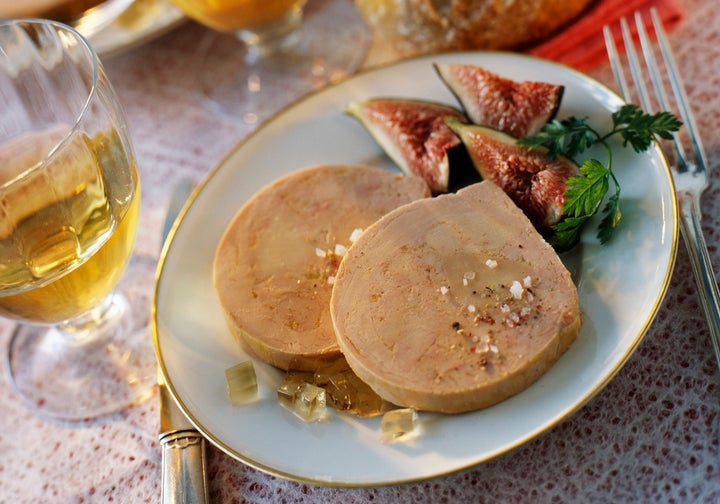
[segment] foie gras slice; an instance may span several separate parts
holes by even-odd
[[[385,399],[393,403],[422,410],[457,413],[491,406],[525,389],[547,371],[569,347],[578,334],[581,321],[577,290],[566,268],[556,254],[504,192],[491,182],[480,182],[455,193],[414,202],[389,213],[366,230],[343,258],[333,287],[331,312],[339,345],[354,372]]]
[[[315,370],[320,363],[340,356],[329,312],[332,283],[340,261],[353,236],[396,207],[430,195],[427,184],[418,177],[404,176],[369,166],[322,165],[301,170],[280,178],[262,189],[241,208],[226,230],[217,249],[214,264],[214,285],[230,328],[237,339],[245,343],[262,360],[281,369]]]

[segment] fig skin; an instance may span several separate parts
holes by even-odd
[[[453,149],[462,148],[460,139],[445,123],[446,118],[451,117],[461,122],[467,122],[467,118],[462,111],[452,106],[427,100],[384,97],[379,97],[361,101],[352,101],[345,106],[345,113],[357,119],[366,129],[393,162],[406,174],[422,177],[435,195],[448,192],[450,173],[450,165],[449,154]]]
[[[562,219],[568,177],[580,174],[578,166],[571,160],[563,156],[558,156],[552,160],[548,157],[547,150],[543,147],[528,148],[517,143],[517,139],[499,130],[483,126],[466,124],[451,118],[446,121],[448,125],[461,139],[475,168],[483,179],[492,181],[502,188],[520,209],[526,214],[538,231],[545,235],[551,235],[553,226]]]
[[[544,82],[528,81],[518,82],[498,75],[480,66],[463,64],[441,64],[435,63],[434,69],[458,100],[472,123],[498,129],[516,138],[521,138],[534,135],[549,121],[555,117],[559,108],[564,91],[564,86]]]

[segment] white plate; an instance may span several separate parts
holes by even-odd
[[[432,61],[462,62],[482,65],[510,78],[544,80],[567,86],[559,118],[589,116],[594,126],[608,126],[610,114],[622,101],[604,86],[568,68],[537,59],[507,53],[471,52],[421,58],[370,71],[313,95],[288,108],[231,151],[196,192],[164,253],[159,273],[155,304],[156,344],[159,360],[172,394],[195,425],[216,446],[246,464],[280,476],[309,482],[347,486],[379,485],[412,481],[452,472],[488,460],[539,435],[574,412],[605,385],[631,355],[653,319],[667,287],[677,247],[677,209],[666,162],[657,149],[638,156],[629,149],[615,149],[615,166],[623,188],[624,224],[610,244],[602,247],[595,238],[595,221],[583,236],[581,248],[568,259],[580,265],[577,280],[584,321],[577,341],[546,375],[524,392],[489,409],[455,416],[420,414],[422,435],[407,443],[383,444],[380,439],[380,419],[362,419],[336,414],[324,423],[304,423],[278,405],[274,389],[282,380],[281,372],[255,361],[259,379],[259,400],[243,407],[231,406],[226,397],[224,369],[250,357],[237,346],[226,326],[211,281],[214,251],[226,226],[243,203],[264,185],[291,171],[321,163],[371,163],[393,168],[380,149],[358,122],[341,112],[347,101],[387,95],[423,98],[455,103],[454,98],[434,72]]]
[[[109,26],[89,37],[89,41],[95,50],[102,56],[106,56],[126,50],[146,42],[170,30],[185,20],[183,13],[168,0],[136,0],[122,15]]]

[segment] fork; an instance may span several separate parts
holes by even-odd
[[[687,150],[678,135],[661,147],[669,148],[672,160],[671,169],[680,215],[680,228],[688,251],[703,307],[708,323],[716,357],[720,367],[720,295],[701,226],[701,196],[709,184],[706,157],[688,101],[669,43],[656,9],[650,10],[657,48],[653,49],[641,14],[637,11],[634,17],[644,64],[638,56],[627,19],[621,18],[620,23],[628,65],[634,86],[642,106],[648,113],[652,113],[655,103],[663,110],[672,111],[669,93],[665,90],[668,82],[673,94],[675,106],[683,121],[691,149]],[[632,102],[632,92],[624,73],[623,68],[610,27],[605,25],[604,34],[607,51],[613,74],[626,101]],[[655,56],[656,52],[661,55],[662,69]],[[646,85],[647,79],[651,84],[651,88]]]

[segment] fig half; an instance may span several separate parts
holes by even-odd
[[[570,159],[559,155],[551,160],[545,147],[529,148],[518,144],[517,139],[501,131],[484,126],[467,124],[451,118],[446,121],[449,127],[459,136],[466,148],[474,166],[483,179],[491,180],[501,187],[515,203],[524,212],[539,231],[545,234],[550,233],[550,228],[559,222],[562,216],[565,200],[565,194],[568,178],[580,173],[578,166]]]
[[[382,98],[373,98],[365,101],[353,101],[346,105],[345,112],[359,120],[388,156],[406,174],[423,177],[434,194],[447,192],[449,181],[449,166],[448,151],[461,145],[460,140],[444,121],[451,116],[459,122],[468,121],[460,110],[445,104],[416,99]]]
[[[543,82],[527,81],[519,82],[502,77],[479,66],[463,64],[434,64],[435,70],[459,101],[471,122],[500,130],[516,138],[520,138],[536,134],[550,120],[556,115],[564,90],[564,86]]]

